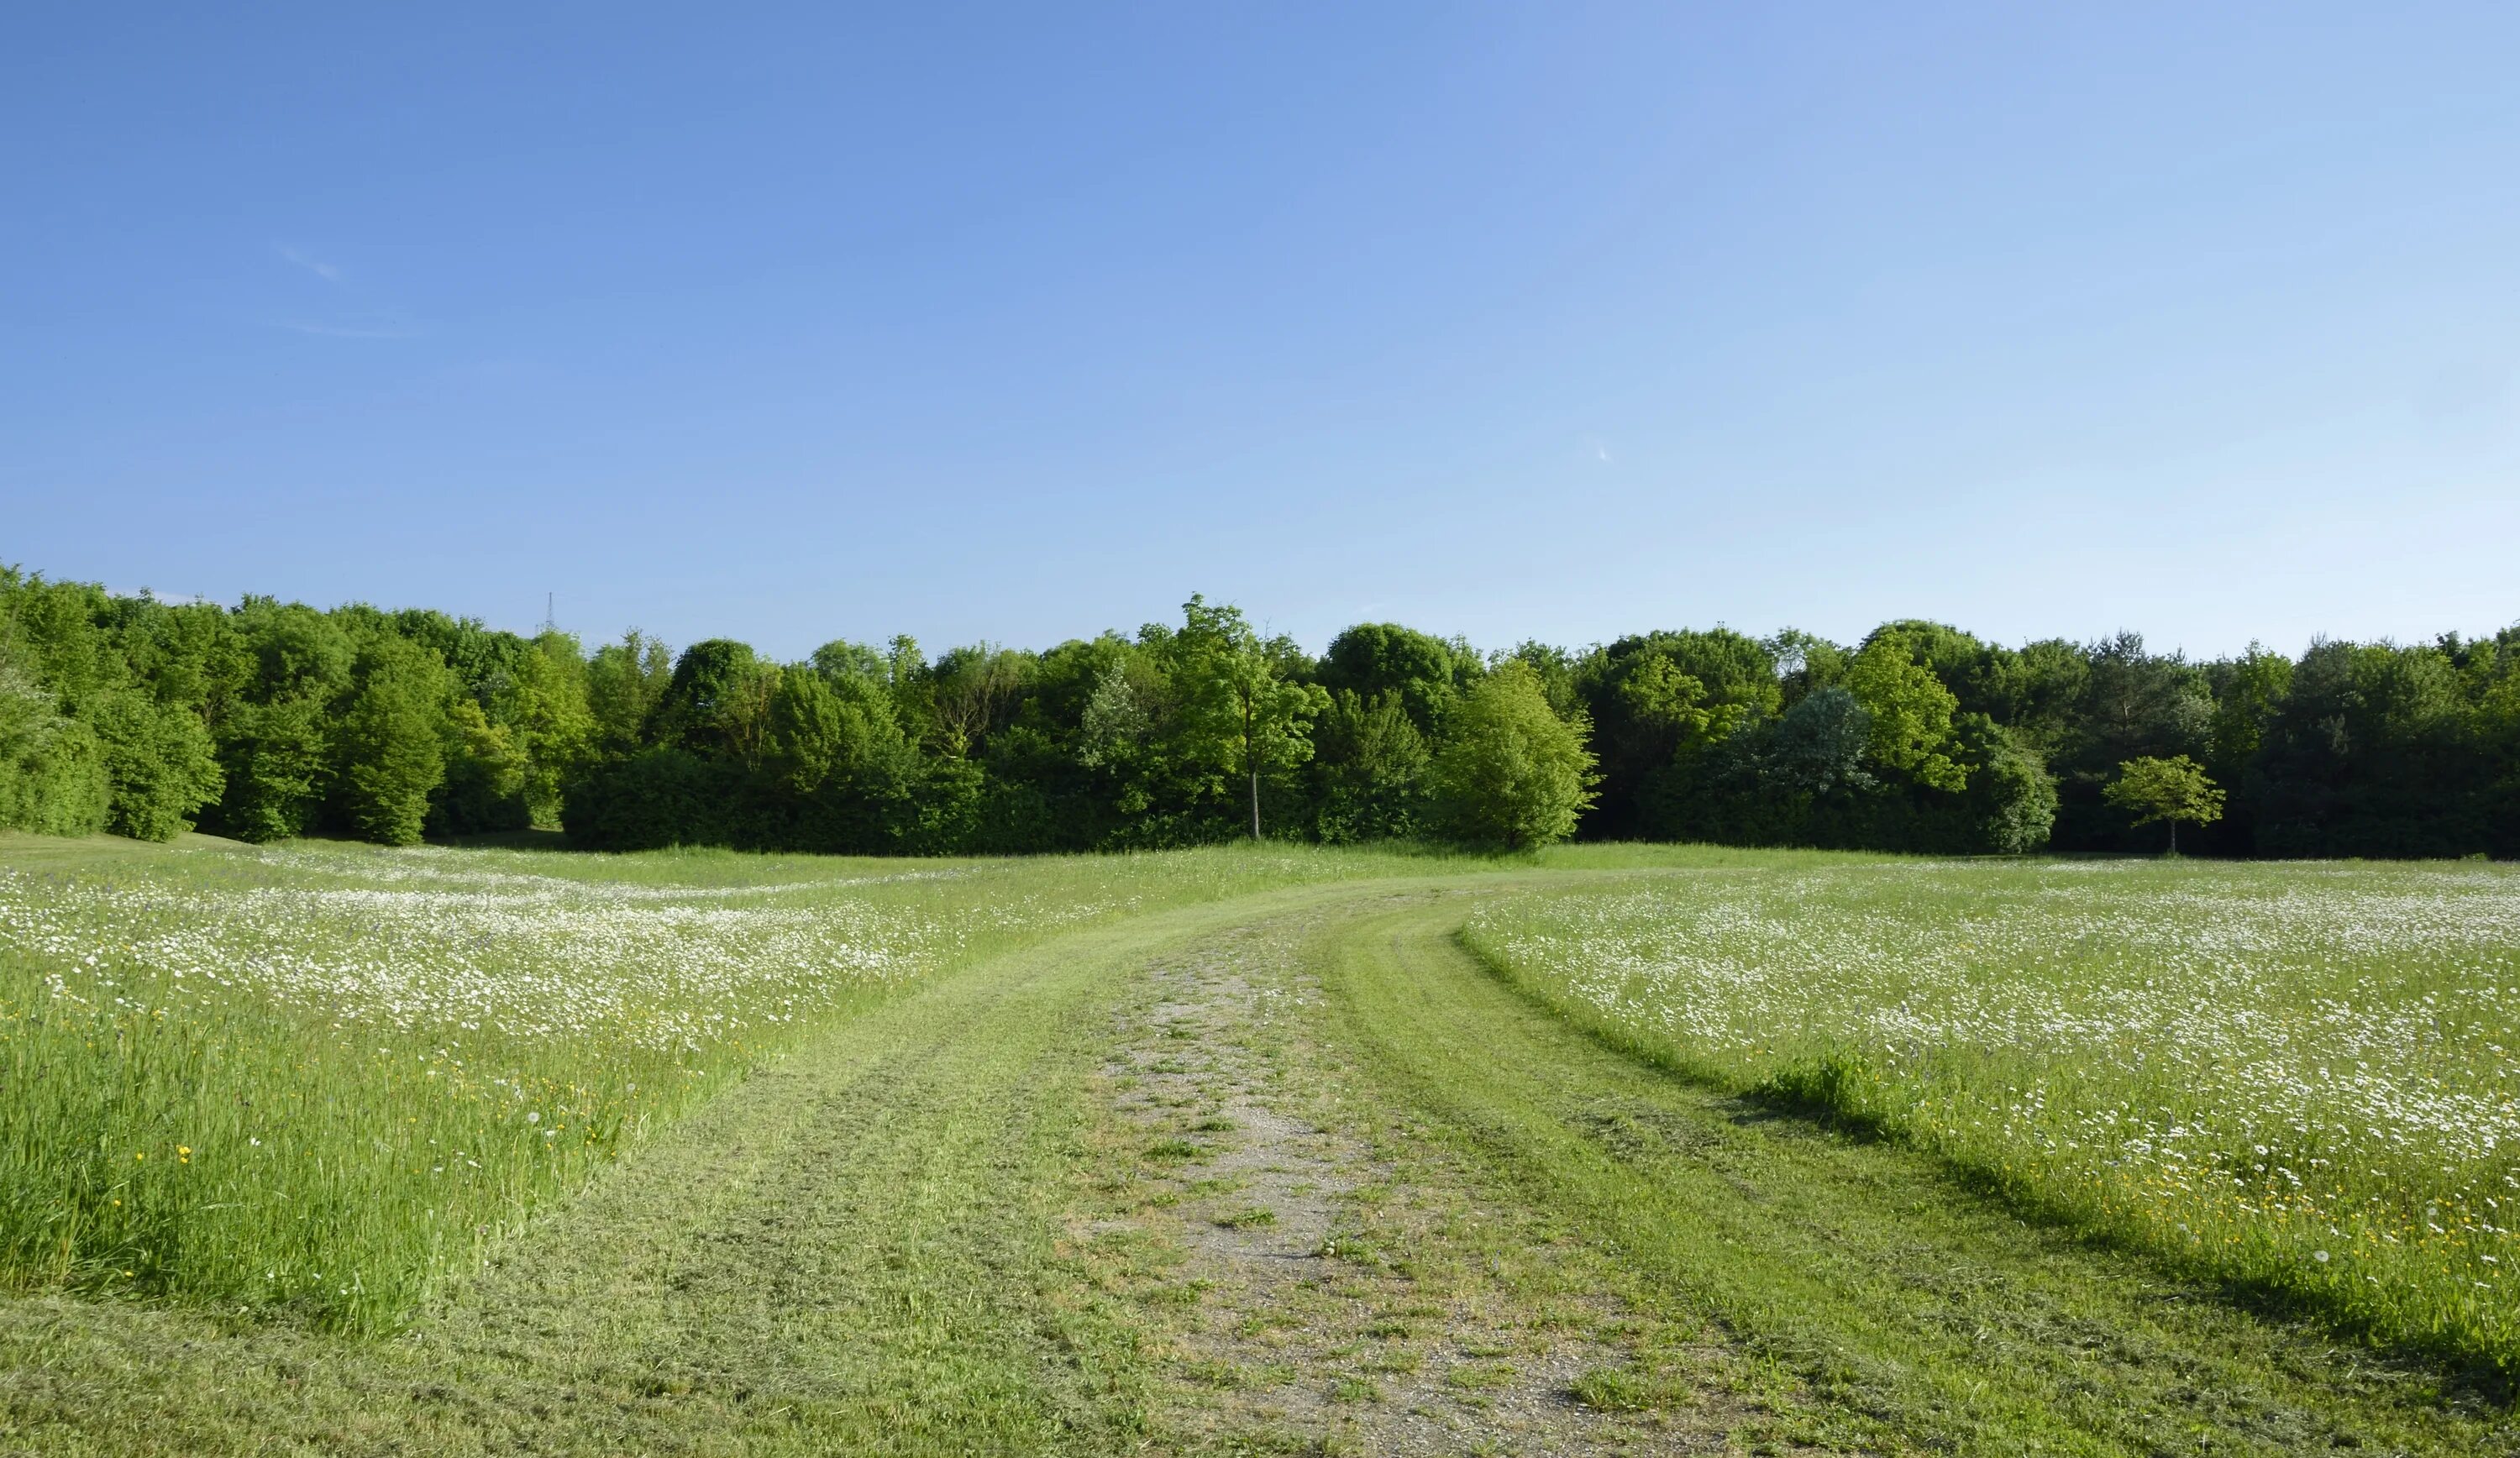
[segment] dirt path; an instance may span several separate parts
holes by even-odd
[[[1133,1449],[1145,1425],[1128,1313],[1091,1291],[1060,1245],[1062,1205],[1085,1155],[1082,1090],[1107,1053],[1112,1005],[1148,957],[1261,916],[1355,895],[1351,887],[1278,892],[1091,928],[969,970],[853,1021],[716,1097],[542,1218],[402,1337],[374,1343],[274,1326],[228,1326],[217,1314],[39,1297],[0,1300],[0,1452],[118,1458],[133,1454],[1099,1454]]]
[[[1772,1399],[1719,1342],[1675,1343],[1668,1323],[1630,1308],[1592,1280],[1594,1261],[1544,1221],[1462,1186],[1459,1169],[1398,1120],[1348,1094],[1360,1074],[1322,1035],[1323,990],[1301,950],[1326,927],[1321,915],[1242,928],[1156,961],[1117,1020],[1118,1054],[1102,1069],[1098,1198],[1076,1231],[1144,1310],[1162,1377],[1154,1403],[1157,1442],[1194,1450],[1569,1454],[1733,1451],[1774,1433]],[[1657,1340],[1689,1358],[1689,1399],[1631,1412],[1601,1401],[1600,1377],[1629,1367],[1641,1344]]]

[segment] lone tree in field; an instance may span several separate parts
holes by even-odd
[[[1311,725],[1328,707],[1324,689],[1290,681],[1285,669],[1297,651],[1288,640],[1262,640],[1236,606],[1207,604],[1195,594],[1185,606],[1186,625],[1180,636],[1190,666],[1191,682],[1187,716],[1193,739],[1227,774],[1247,777],[1252,837],[1261,839],[1260,783],[1263,773],[1291,769],[1312,759]]]
[[[2103,793],[2108,801],[2134,814],[2136,825],[2167,820],[2170,826],[2169,854],[2176,855],[2176,828],[2182,820],[2201,826],[2221,819],[2227,797],[2192,760],[2183,755],[2168,758],[2138,758],[2121,763],[2119,778],[2106,786]]]
[[[1508,658],[1472,687],[1452,716],[1447,739],[1432,765],[1437,821],[1452,838],[1467,844],[1514,850],[1551,843],[1571,834],[1582,812],[1594,803],[1598,773],[1582,729],[1552,712],[1536,673],[1527,664]]]

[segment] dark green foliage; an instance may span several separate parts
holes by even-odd
[[[2138,636],[2006,647],[1930,620],[1896,620],[1849,647],[1792,629],[1761,641],[1725,629],[1648,633],[1578,651],[1528,641],[1484,662],[1464,644],[1386,623],[1342,632],[1318,663],[1228,607],[1193,597],[1180,619],[1031,652],[980,643],[929,658],[907,637],[878,647],[837,640],[786,666],[723,638],[676,654],[636,631],[588,654],[565,633],[527,639],[433,611],[311,607],[249,596],[233,609],[124,596],[0,567],[0,827],[165,838],[188,826],[259,841],[324,831],[388,841],[559,824],[591,848],[698,845],[883,854],[1009,853],[1175,847],[1264,833],[1346,842],[1444,833],[1497,845],[1547,838],[1550,815],[1500,829],[1464,810],[1488,791],[1512,798],[1527,769],[1488,723],[1468,749],[1467,705],[1502,673],[1598,761],[1575,834],[1965,854],[2159,850],[2165,833],[2106,792],[2127,761],[2189,759],[2229,795],[2222,819],[2182,830],[2181,846],[2209,855],[2520,857],[2520,630],[2415,645],[2318,642],[2297,662],[2260,648],[2210,664],[2148,651]]]
[[[2451,652],[2441,648],[2324,642],[2314,645],[2295,669],[2280,707],[2270,716],[2245,787],[2260,851],[2276,855],[2397,857],[2452,856],[2510,849],[2497,840],[2496,772],[2510,756],[2509,723],[2470,697],[2473,690],[2496,688],[2496,671],[2464,675]]]
[[[313,827],[314,816],[333,779],[326,703],[312,696],[280,696],[265,702],[242,702],[231,706],[222,718],[218,756],[225,789],[213,822],[222,833],[260,843],[302,834]]]
[[[1319,666],[1317,682],[1333,694],[1352,693],[1369,703],[1387,693],[1395,696],[1421,736],[1439,733],[1445,716],[1461,694],[1482,676],[1486,667],[1477,653],[1466,645],[1388,623],[1357,625],[1332,640]]]
[[[1776,716],[1783,696],[1775,657],[1765,645],[1727,629],[1657,633],[1621,640],[1589,657],[1575,672],[1575,686],[1596,733],[1601,779],[1600,803],[1587,828],[1594,834],[1615,838],[1651,836],[1667,828],[1653,809],[1684,804],[1707,792],[1723,761],[1723,749],[1733,736]]]
[[[1368,703],[1352,690],[1341,689],[1316,728],[1317,837],[1326,843],[1351,843],[1412,836],[1421,828],[1429,791],[1429,754],[1425,738],[1406,709],[1401,693],[1385,690]]]
[[[749,843],[742,813],[749,786],[742,767],[707,760],[672,746],[654,746],[594,767],[568,789],[565,825],[573,842],[593,849],[631,851],[681,845],[742,846]]]
[[[1968,715],[1959,726],[1964,761],[1970,768],[1962,817],[1966,828],[1958,851],[2022,854],[2046,848],[2049,842],[2058,803],[2054,782],[2026,737],[1982,715]]]
[[[708,640],[687,648],[676,662],[671,679],[652,710],[643,735],[648,741],[682,749],[701,758],[729,760],[757,767],[766,744],[770,701],[778,684],[779,670],[758,660],[748,645],[726,640]]]

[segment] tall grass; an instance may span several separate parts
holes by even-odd
[[[1761,867],[1715,869],[1616,890],[1522,896],[1479,907],[1462,939],[1521,988],[1608,1038],[1696,1077],[1807,1104],[1926,1146],[2031,1203],[2211,1276],[2306,1300],[2374,1336],[2520,1373],[2520,873],[2490,865],[1825,862],[1779,855]]]
[[[1425,861],[1275,848],[1010,862],[913,862],[680,853],[626,857],[301,845],[261,851],[198,840],[170,850],[10,839],[0,849],[0,1279],[191,1302],[370,1331],[388,1327],[534,1211],[687,1107],[832,1022],[977,959],[1085,922],[1307,880],[1428,868]]]

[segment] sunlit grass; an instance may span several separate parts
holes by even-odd
[[[2309,1299],[2375,1336],[2520,1370],[2520,874],[2498,866],[2090,862],[1837,862],[1784,858],[1610,890],[1527,895],[1477,908],[1463,939],[1525,990],[1616,1041],[1694,1075],[1812,1105],[1931,1147],[2026,1201],[2215,1276]]]
[[[1090,921],[1297,882],[1431,868],[1426,859],[1276,848],[992,862],[903,862],[696,852],[603,858],[529,851],[385,850],[316,843],[259,851],[197,838],[170,849],[0,840],[0,1276],[12,1282],[185,1301],[365,1329],[388,1327],[534,1211],[679,1111],[836,1020],[981,958]]]

